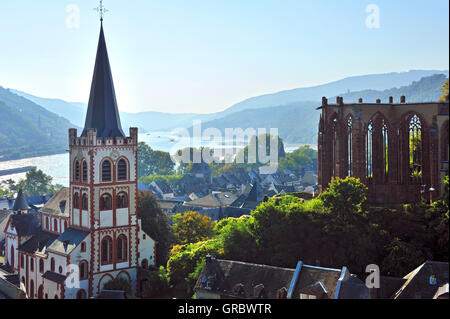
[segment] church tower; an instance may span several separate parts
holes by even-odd
[[[81,247],[80,260],[70,260],[70,263],[84,263],[87,267],[86,276],[88,297],[97,295],[107,281],[120,276],[132,282],[136,281],[136,269],[139,257],[138,246],[137,191],[137,160],[138,132],[137,128],[130,128],[128,137],[122,130],[102,23],[100,32],[96,59],[84,129],[79,136],[76,129],[69,129],[70,177],[70,227],[89,234]]]

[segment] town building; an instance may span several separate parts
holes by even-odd
[[[328,104],[328,100],[324,97],[320,106],[321,114],[319,125],[318,148],[318,176],[319,192],[325,190],[333,177],[344,178],[348,176],[359,178],[368,188],[368,202],[391,204],[417,202],[423,197],[430,200],[438,198],[442,192],[442,181],[448,173],[449,145],[449,102],[406,103],[406,98],[402,95],[400,103],[394,103],[392,96],[386,104],[378,100],[374,103],[363,103],[361,98],[358,103],[345,104],[342,97],[337,97],[335,104]]]

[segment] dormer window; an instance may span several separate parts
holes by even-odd
[[[437,281],[437,279],[435,275],[431,275],[429,278],[429,284],[432,285],[436,285]]]

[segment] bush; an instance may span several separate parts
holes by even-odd
[[[144,298],[152,298],[163,295],[169,290],[169,279],[167,275],[163,266],[160,266],[159,270],[150,271],[148,280],[143,287],[142,296]]]
[[[103,287],[104,290],[115,290],[124,291],[128,294],[131,294],[131,284],[129,280],[119,277],[118,277],[107,282]]]

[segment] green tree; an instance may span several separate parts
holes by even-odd
[[[161,151],[156,151],[154,150],[144,142],[140,142],[138,145],[138,178],[152,174],[159,174],[164,175],[173,174],[174,172],[175,163],[173,162],[169,153]]]
[[[360,180],[352,177],[347,177],[344,179],[334,177],[328,186],[327,190],[321,193],[320,197],[324,204],[324,207],[332,214],[342,221],[350,220],[356,214],[362,212],[363,205],[367,198],[366,196],[367,188]]]
[[[163,266],[161,266],[156,270],[149,272],[149,277],[143,286],[142,297],[147,299],[150,298],[157,298],[163,296],[169,289],[169,279],[167,275]]]
[[[33,168],[26,173],[26,178],[19,181],[17,185],[17,188],[22,190],[25,196],[32,196],[51,195],[56,193],[61,187],[61,185],[52,185],[53,178],[45,174],[42,170],[38,170]]]
[[[285,157],[280,159],[279,165],[280,169],[298,170],[303,169],[313,164],[313,160],[317,159],[318,153],[317,151],[313,149],[308,145],[302,146],[296,150],[290,153],[287,153]]]
[[[172,215],[173,226],[172,226],[176,244],[186,244],[198,242],[206,240],[212,237],[213,233],[214,225],[215,224],[211,222],[211,218],[207,216],[204,216],[197,212],[190,211],[183,214],[179,213],[173,216]]]
[[[162,211],[152,193],[148,191],[138,191],[138,199],[137,212],[142,221],[142,228],[147,233],[157,242],[156,247],[156,265],[165,265],[168,258],[169,253],[173,240],[173,236],[168,215]]]

